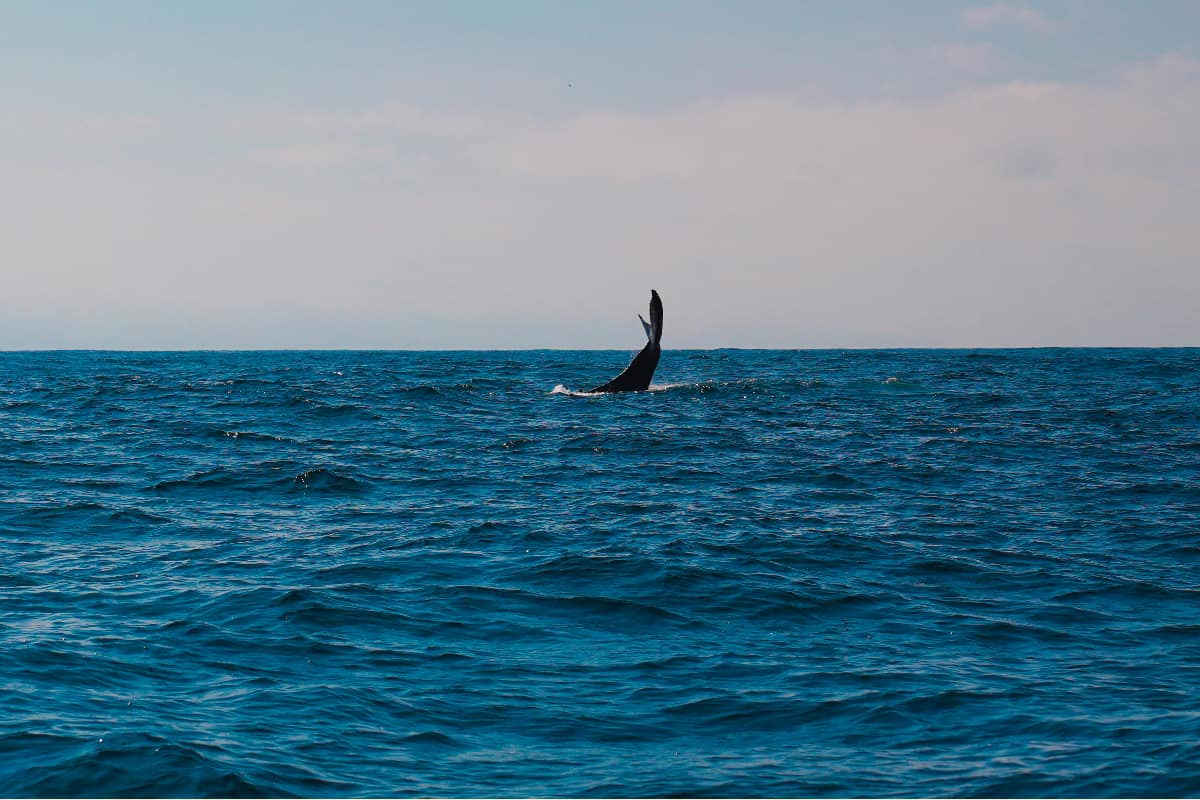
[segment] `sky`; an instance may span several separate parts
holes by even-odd
[[[0,0],[0,349],[638,348],[651,287],[664,298],[666,348],[776,347],[1200,346],[1200,2],[781,1],[427,2],[24,2]]]

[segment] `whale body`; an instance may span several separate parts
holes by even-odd
[[[649,386],[661,354],[661,341],[663,325],[663,306],[658,293],[652,289],[649,307],[650,322],[639,316],[648,340],[646,344],[625,370],[607,383],[592,390],[595,393],[604,393],[646,390]]]

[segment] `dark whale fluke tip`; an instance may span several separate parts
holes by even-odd
[[[647,390],[661,354],[661,342],[663,327],[663,308],[661,299],[656,290],[652,289],[649,307],[650,322],[648,323],[639,316],[648,339],[647,343],[623,372],[607,383],[591,391],[597,393],[604,393]]]

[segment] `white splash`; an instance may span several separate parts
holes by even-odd
[[[605,393],[579,391],[571,390],[561,384],[557,384],[551,391],[550,394],[564,395],[574,397],[599,397]]]

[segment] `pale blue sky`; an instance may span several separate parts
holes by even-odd
[[[0,3],[0,216],[0,348],[511,347],[636,347],[649,288],[659,288],[667,307],[667,346],[1200,345],[1200,152],[1200,2],[967,2],[911,2],[12,3]]]

